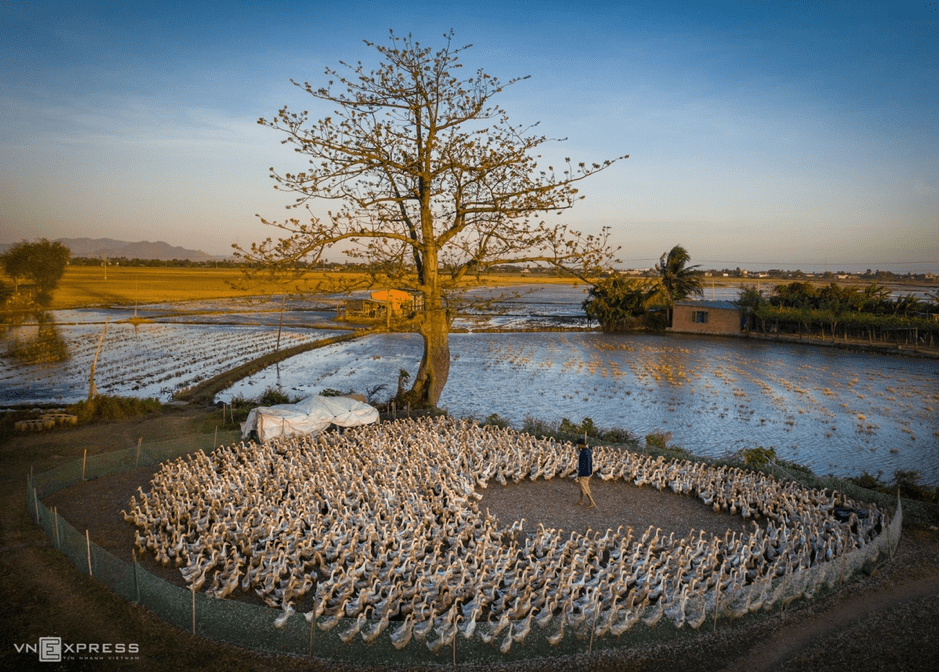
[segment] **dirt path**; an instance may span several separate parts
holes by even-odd
[[[308,351],[325,347],[329,345],[355,340],[369,333],[375,333],[376,329],[358,329],[352,333],[340,335],[302,344],[273,353],[269,353],[212,377],[195,385],[189,389],[175,393],[174,398],[178,400],[205,404],[210,403],[219,392],[226,389],[236,382],[262,370],[274,364]]]
[[[877,615],[883,615],[899,606],[921,600],[939,603],[939,576],[934,576],[921,580],[909,580],[891,589],[883,589],[866,596],[840,600],[832,607],[815,616],[780,628],[771,638],[756,645],[744,656],[732,662],[724,669],[728,672],[761,672],[773,669],[782,669],[793,658],[811,649],[813,645],[831,635],[839,637],[856,629],[860,623]],[[924,631],[930,620],[935,624],[939,614],[923,614]],[[923,636],[933,647],[936,639],[924,632]],[[929,647],[921,652],[928,658]],[[880,638],[870,642],[875,646]],[[913,669],[907,666],[893,669]],[[936,664],[924,659],[924,663]]]

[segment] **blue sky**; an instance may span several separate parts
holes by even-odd
[[[939,14],[936,3],[889,0],[882,2],[559,2],[389,3],[385,2],[171,3],[94,2],[66,3],[3,0],[0,11],[0,243],[42,237],[109,237],[130,240],[160,240],[220,255],[274,233],[254,217],[281,218],[287,200],[273,188],[267,169],[298,165],[276,133],[255,123],[286,105],[316,117],[328,115],[288,80],[322,82],[324,67],[346,62],[378,63],[363,40],[382,42],[390,29],[435,47],[452,27],[456,43],[474,45],[461,58],[467,72],[479,67],[503,80],[530,75],[497,99],[515,123],[541,122],[541,133],[568,140],[547,147],[546,156],[591,162],[627,153],[632,157],[582,184],[583,200],[563,220],[588,231],[611,225],[625,267],[648,267],[666,250],[680,242],[703,267],[906,270],[939,272]]]

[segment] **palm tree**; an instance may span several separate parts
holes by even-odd
[[[690,254],[680,245],[676,245],[668,252],[663,254],[659,262],[655,267],[660,276],[661,289],[668,311],[668,325],[672,326],[672,314],[674,302],[686,298],[691,295],[702,295],[701,278],[692,272],[699,266],[686,266],[690,260]]]

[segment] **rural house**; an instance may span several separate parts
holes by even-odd
[[[746,325],[746,318],[745,313],[735,302],[723,300],[702,300],[698,301],[678,301],[674,305],[671,331],[680,332],[731,335],[740,335]]]
[[[423,309],[423,295],[418,292],[393,289],[372,291],[369,299],[355,299],[347,301],[337,311],[337,318],[352,321],[388,321],[392,318],[400,318],[409,316]]]

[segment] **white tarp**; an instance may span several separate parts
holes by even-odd
[[[294,404],[284,404],[267,407],[258,407],[251,410],[242,428],[243,437],[247,438],[252,431],[256,431],[262,443],[276,437],[298,435],[314,435],[324,430],[331,424],[343,427],[349,427],[373,423],[379,419],[378,411],[374,407],[347,397],[327,397],[314,395]]]

